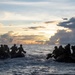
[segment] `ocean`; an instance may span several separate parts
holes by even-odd
[[[52,52],[54,48],[55,45],[23,45],[24,50],[27,52],[25,57],[19,58],[15,58],[11,59],[9,58],[4,60],[0,60],[0,75],[43,75],[58,74],[71,74],[69,75],[75,74],[75,63],[63,63],[57,62],[50,58],[49,60],[46,60],[46,56],[47,54]],[[10,45],[9,47],[11,47]]]

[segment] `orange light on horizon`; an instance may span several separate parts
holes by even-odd
[[[45,41],[41,41],[29,40],[18,40],[20,41],[15,41],[16,44],[45,44]],[[14,45],[14,42],[13,43]]]

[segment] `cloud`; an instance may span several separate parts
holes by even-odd
[[[1,18],[0,16],[0,21],[45,21],[52,20],[50,21],[55,20],[61,20],[61,18],[59,17],[54,16],[50,16],[50,14],[43,12],[38,12],[40,11],[36,12],[31,12],[31,9],[30,12],[23,12],[25,13],[19,12],[13,12],[1,11],[0,14]],[[41,14],[41,15],[40,16],[40,14]]]
[[[45,42],[42,40],[46,40],[46,37],[43,35],[15,35],[17,34],[12,31],[8,31],[10,32],[0,35],[0,44],[12,44],[16,43],[17,44],[22,44],[20,43],[25,44],[41,44]]]
[[[26,31],[31,30],[40,30],[46,28],[43,26],[38,26],[34,27],[30,27],[22,28]]]
[[[47,21],[43,23],[48,24],[50,23],[55,24],[59,23],[59,21],[58,21]]]
[[[46,41],[46,37],[43,35],[22,35],[18,36],[14,36],[13,42],[15,43],[19,43],[18,44],[20,43],[25,44],[43,44],[44,42],[45,39]]]
[[[39,26],[37,27],[29,27],[29,29],[31,29],[36,30],[46,28],[43,26]]]
[[[46,38],[45,37],[44,35],[24,35],[20,36],[14,36],[20,40],[32,40],[39,41],[40,39],[40,41]],[[43,38],[42,39],[42,37],[43,37]]]
[[[61,26],[72,29],[75,28],[75,17],[73,17],[68,20],[64,22],[61,22],[57,25]]]
[[[75,30],[71,31],[73,32],[68,32],[65,30],[59,30],[55,35],[51,37],[49,41],[45,42],[48,44],[67,44],[68,43],[75,44],[75,40],[74,42],[75,39],[75,37],[74,33],[75,35]]]
[[[9,32],[2,35],[0,35],[0,43],[3,44],[8,44],[12,43],[13,39],[12,35],[13,31],[9,31]]]
[[[45,2],[50,0],[12,0],[13,1],[17,1],[28,2],[43,2],[41,1]],[[9,0],[9,1],[10,1],[10,0]]]
[[[53,36],[49,39],[50,40],[45,43],[50,44],[67,44],[68,43],[75,44],[75,40],[74,42],[75,38],[75,17],[74,17],[70,18],[70,19],[59,23],[58,26],[60,26],[66,28],[68,28],[63,30],[58,30],[58,32]]]
[[[0,23],[0,28],[4,26],[2,25],[4,24]]]
[[[8,1],[10,0],[6,1],[1,1],[0,4],[10,5],[14,5],[25,6],[34,6],[38,7],[42,6],[46,6],[46,8],[51,8],[49,7],[53,8],[58,9],[63,9],[61,10],[66,9],[74,9],[75,8],[72,4],[74,3],[72,1],[70,2],[63,0],[65,1],[57,1],[59,0],[56,1],[48,0],[34,1],[30,0],[32,1],[25,1],[27,0],[23,1],[24,0],[19,1],[15,0],[17,1],[13,0]],[[61,6],[62,7],[57,7],[57,5]],[[53,6],[54,6],[55,7],[53,7]],[[64,9],[64,7],[65,7],[65,8]]]
[[[17,1],[13,1],[5,2],[7,1],[3,2],[0,2],[0,4],[4,4],[13,5],[22,5],[20,6],[29,5],[36,6],[40,5],[43,6],[49,4],[49,2],[25,2],[19,1],[21,2]]]
[[[0,19],[1,20],[32,20],[30,19],[34,20],[35,19],[31,19],[34,17],[30,16],[26,15],[28,16],[24,15],[11,12],[2,12],[1,15],[3,15]]]
[[[49,39],[50,40],[45,43],[50,44],[67,44],[68,43],[75,44],[75,40],[74,42],[75,38],[75,34],[74,36],[75,32],[75,17],[70,18],[69,20],[67,19],[64,21],[59,23],[58,26],[61,26],[65,28],[69,28],[68,29],[60,30],[53,36]]]
[[[64,20],[68,20],[68,18],[61,18]]]
[[[0,2],[0,11],[8,11],[17,12],[17,14],[21,12],[24,13],[22,12],[26,13],[24,12],[29,13],[29,12],[32,13],[33,11],[33,14],[36,13],[41,13],[39,14],[41,17],[39,19],[43,17],[45,15],[41,16],[43,12],[44,13],[48,14],[50,15],[46,17],[49,18],[49,17],[52,19],[54,19],[50,17],[51,15],[53,15],[59,17],[64,17],[62,16],[66,17],[66,16],[70,17],[74,15],[75,6],[74,2],[75,4],[75,1],[61,0],[63,1],[55,0],[57,1],[53,0],[3,0],[1,1]],[[36,16],[34,14],[35,17],[36,19]]]

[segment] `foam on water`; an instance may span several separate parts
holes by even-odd
[[[46,54],[50,52],[52,52],[54,46],[52,44],[51,46],[47,45],[25,45],[23,46],[24,48],[27,52],[26,57],[20,58],[8,59],[4,60],[0,60],[0,75],[42,75],[57,74],[75,74],[75,64],[73,63],[61,63],[53,61],[53,59],[46,60]]]

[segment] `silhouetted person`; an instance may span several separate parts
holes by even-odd
[[[64,54],[64,47],[63,49],[62,45],[60,45],[59,48],[56,46],[55,46],[53,51],[51,55],[51,53],[47,54],[47,58],[45,59],[48,59],[52,57],[55,57],[53,58],[57,59],[57,57],[62,56],[60,55]]]
[[[72,46],[71,48],[73,52],[72,55],[75,56],[75,46]]]
[[[6,57],[10,57],[10,53],[8,45],[4,45],[4,49],[5,55]]]
[[[11,58],[16,56],[17,51],[18,49],[15,43],[10,49],[11,49]]]
[[[70,44],[67,44],[65,47],[65,52],[67,56],[70,56],[71,55]]]
[[[26,50],[25,52],[22,46],[22,44],[20,44],[20,47],[18,49],[18,54],[17,52],[18,56],[24,56],[24,53],[26,53]]]
[[[8,45],[4,45],[5,52],[8,53],[10,52],[9,49]]]
[[[57,46],[55,46],[52,54],[53,54],[54,58],[56,59],[59,55],[59,50]]]
[[[0,50],[0,58],[3,59],[5,58],[5,54],[4,47],[5,46],[1,45]]]
[[[64,53],[64,49],[61,44],[59,47],[59,55],[65,54]]]
[[[7,52],[6,54],[5,49],[3,45],[1,45],[0,50],[0,58],[2,59],[6,59],[7,57]]]

